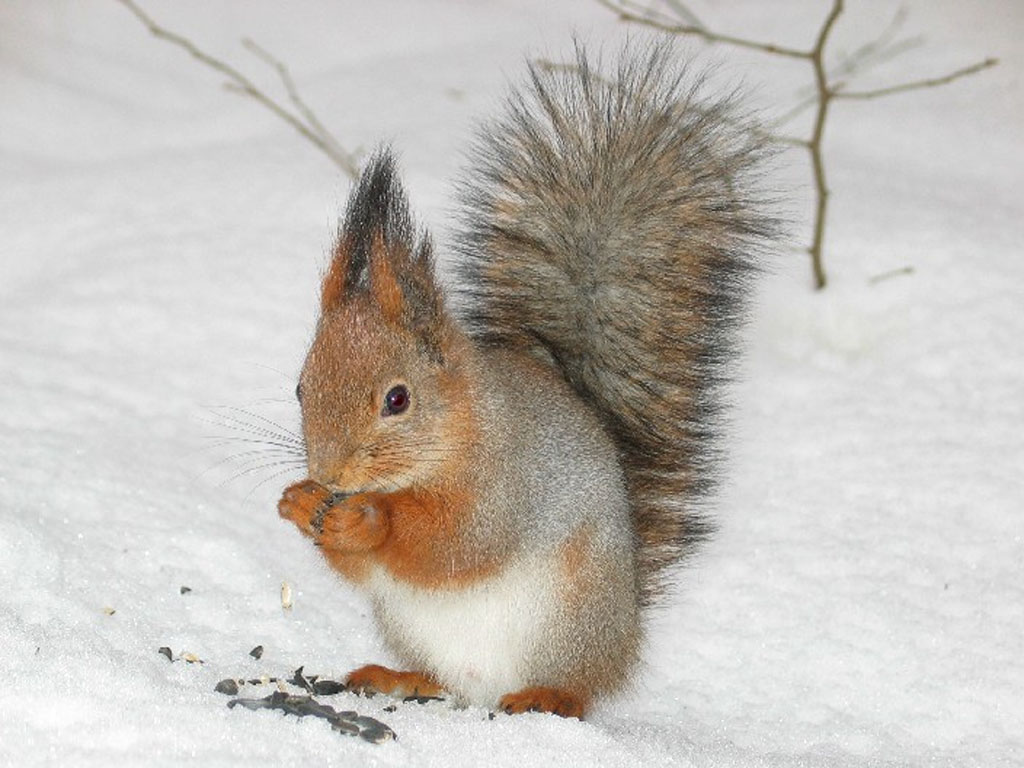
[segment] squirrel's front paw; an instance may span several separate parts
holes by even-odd
[[[328,509],[335,500],[334,494],[326,488],[313,480],[307,479],[294,484],[285,489],[278,503],[278,512],[281,517],[291,521],[304,533],[310,536],[316,536]]]
[[[316,542],[324,548],[343,552],[365,552],[378,547],[386,538],[388,530],[387,521],[376,494],[364,493],[340,499],[328,504],[316,532]]]

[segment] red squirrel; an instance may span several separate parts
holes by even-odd
[[[457,700],[512,712],[541,711],[581,718],[596,698],[619,691],[638,667],[646,612],[671,585],[672,566],[685,558],[710,530],[700,505],[713,481],[720,389],[734,354],[736,329],[757,257],[773,235],[773,223],[752,183],[765,146],[728,99],[706,99],[667,46],[627,48],[611,78],[600,76],[581,48],[573,68],[554,73],[531,68],[526,86],[512,93],[503,116],[482,126],[460,189],[460,233],[455,248],[456,300],[447,300],[434,274],[432,241],[414,225],[391,153],[383,149],[369,161],[350,198],[320,295],[320,318],[298,384],[309,477],[283,491],[278,513],[315,541],[331,567],[368,594],[383,640],[405,669],[368,665],[349,674],[349,689],[402,696],[448,694]]]

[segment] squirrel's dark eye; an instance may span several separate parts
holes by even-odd
[[[296,385],[295,392],[295,396],[300,405],[302,401],[302,388],[301,383]]]
[[[396,385],[385,394],[383,415],[388,416],[400,414],[408,408],[410,400],[410,394],[407,388],[403,385]]]

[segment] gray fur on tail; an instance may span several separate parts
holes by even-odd
[[[730,99],[704,99],[700,81],[676,63],[672,46],[627,47],[609,76],[599,75],[579,45],[574,69],[546,74],[532,66],[526,87],[511,94],[504,115],[481,129],[461,191],[463,233],[458,246],[462,313],[469,331],[481,344],[520,347],[552,361],[582,397],[599,412],[620,449],[640,548],[639,561],[642,600],[649,604],[666,587],[665,567],[682,559],[710,530],[698,503],[712,486],[720,418],[719,392],[735,350],[735,333],[757,254],[775,229],[751,184],[765,152],[756,135],[736,112]]]

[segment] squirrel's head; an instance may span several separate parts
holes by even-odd
[[[463,441],[471,429],[465,407],[462,337],[446,313],[442,295],[434,275],[430,240],[415,231],[391,155],[382,151],[369,162],[348,204],[344,220],[322,288],[320,320],[298,385],[310,477],[334,491],[394,490],[428,478]]]

